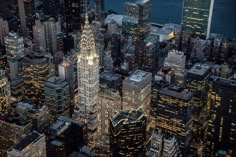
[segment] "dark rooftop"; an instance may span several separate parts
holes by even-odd
[[[159,93],[162,94],[173,97],[186,101],[190,101],[191,100],[193,95],[191,91],[187,89],[182,88],[177,86],[170,85],[170,86],[163,88],[159,90]]]
[[[40,135],[40,134],[36,132],[32,132],[29,134],[24,138],[17,144],[13,147],[14,149],[19,150],[21,151],[25,148],[30,144],[35,142],[39,139]]]

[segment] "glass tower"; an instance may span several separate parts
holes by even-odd
[[[182,24],[182,29],[185,33],[185,31],[190,31],[194,34],[198,36],[203,39],[208,38],[210,33],[211,22],[213,10],[214,2],[214,0],[184,0],[183,5]]]

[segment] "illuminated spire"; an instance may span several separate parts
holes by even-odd
[[[94,37],[95,39],[91,25],[89,23],[87,12],[85,18],[85,23],[83,28],[81,38],[80,47],[84,53],[83,49],[84,50],[91,50],[95,49],[95,42]]]

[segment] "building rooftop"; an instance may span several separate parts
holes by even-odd
[[[143,88],[144,87],[150,83],[151,83],[152,79],[152,73],[146,72],[141,70],[137,70],[131,74],[127,79],[123,81],[123,89],[128,89],[126,90],[130,89],[130,90]]]
[[[61,78],[56,76],[51,76],[53,77],[50,77],[46,80],[44,84],[45,86],[53,88],[60,87],[62,88],[68,85],[68,84],[65,80]]]
[[[57,118],[56,122],[55,122],[49,126],[49,132],[53,135],[59,135],[69,128],[72,123],[74,124],[78,124],[79,126],[83,127],[83,124],[81,122],[77,121],[74,120],[68,117],[62,116],[61,116]]]
[[[49,143],[56,146],[63,146],[64,144],[64,142],[58,140],[54,140]]]
[[[159,88],[159,93],[164,95],[180,99],[180,100],[189,101],[192,99],[193,95],[193,94],[190,90],[182,88],[178,86],[170,85],[170,86],[160,89]]]
[[[145,79],[146,75],[148,75],[148,73],[140,70],[138,70],[134,72],[129,78],[130,81],[140,82]]]
[[[211,69],[210,66],[206,65],[208,64],[203,64],[197,63],[189,70],[188,69],[187,75],[190,76],[194,76],[192,75],[196,76],[203,77],[207,76],[210,72]]]
[[[120,111],[110,118],[112,122],[113,126],[117,126],[120,123],[125,123],[123,124],[131,123],[135,123],[139,121],[142,117],[146,116],[146,115],[143,109],[141,108],[136,109],[138,110],[122,110]]]
[[[111,81],[115,81],[121,79],[121,75],[115,73],[109,72],[104,72],[100,74],[100,79]]]
[[[3,113],[0,117],[0,121],[3,121],[10,124],[14,124],[18,126],[23,127],[28,126],[26,125],[30,124],[28,119],[25,115],[19,114],[14,111],[9,111],[8,113],[4,114]]]
[[[17,144],[14,146],[13,147],[14,149],[22,151],[24,149],[31,144],[32,144],[39,140],[39,139],[43,136],[36,132],[32,132],[25,137]]]

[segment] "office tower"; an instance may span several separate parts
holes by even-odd
[[[17,0],[18,6],[19,15],[20,19],[21,30],[24,37],[27,37],[28,32],[27,31],[26,20],[25,16],[26,18],[24,4],[24,0]]]
[[[205,139],[207,128],[208,122],[207,124],[207,119],[209,115],[209,111],[207,107],[207,102],[208,82],[208,78],[210,74],[211,70],[209,65],[204,64],[196,63],[192,68],[188,70],[187,75],[186,84],[186,88],[187,88],[193,92],[193,132],[194,136],[198,142]]]
[[[165,67],[169,67],[173,70],[175,74],[175,78],[176,84],[181,85],[185,84],[184,83],[185,71],[185,67],[186,57],[183,52],[178,51],[174,50],[170,51],[169,51],[168,55],[165,59],[164,64]]]
[[[56,51],[57,53],[57,27],[56,22],[54,18],[49,18],[48,20],[44,22],[46,34],[46,38],[47,52],[49,52],[54,58],[55,56]]]
[[[121,96],[119,89],[120,89],[121,81],[119,81],[120,77],[121,76],[111,73],[107,72],[103,72],[100,76],[100,87],[98,97],[98,124],[99,122],[98,129],[98,139],[100,139],[97,147],[101,149],[102,156],[107,156],[109,151],[110,153],[109,144],[109,116],[122,109],[122,105]],[[108,86],[110,82],[114,86]],[[119,85],[116,84],[119,82]]]
[[[34,131],[30,133],[22,139],[22,140],[7,151],[7,157],[42,157],[46,157],[46,144],[45,135],[39,133]]]
[[[128,2],[124,3],[124,15],[123,21],[124,33],[130,35],[136,36],[138,38],[146,36],[149,33],[150,29],[150,22],[149,22],[151,14],[151,1],[149,0],[138,0],[134,3],[132,3]]]
[[[213,12],[214,0],[184,0],[183,3],[182,23],[182,29],[184,32],[189,31],[203,39],[209,38],[210,33],[212,16]]]
[[[10,75],[10,79],[12,80],[18,77],[19,74],[18,69],[19,59],[23,57],[24,57],[24,44],[23,37],[19,36],[18,34],[14,32],[10,32],[4,39],[6,52],[7,60],[9,64]]]
[[[32,27],[34,23],[35,10],[34,5],[34,0],[17,0],[18,5],[18,9],[20,21],[21,29],[23,36],[26,37],[29,35],[33,36],[32,35]]]
[[[158,48],[158,37],[154,35],[148,35],[144,40],[144,49],[143,51],[144,53],[141,52],[140,55],[141,53],[140,57],[143,57],[138,59],[136,60],[141,60],[142,65],[141,63],[143,69],[150,72],[155,73],[157,68],[158,62],[158,56],[157,58],[158,52],[157,54]],[[138,55],[139,54],[136,54],[136,58]],[[143,61],[142,59],[143,58]]]
[[[24,115],[20,115],[14,112],[10,111],[8,113],[0,115],[1,119],[0,120],[0,133],[1,131],[0,138],[0,156],[5,157],[7,156],[6,152],[11,146],[18,143],[25,135],[29,133],[32,127],[32,126],[28,119]]]
[[[168,84],[158,85],[156,82],[153,87],[152,109],[155,119],[155,124],[157,129],[162,129],[163,131],[175,136],[178,140],[179,145],[182,150],[183,155],[187,153],[188,147],[190,143],[192,131],[192,99],[193,95],[192,92],[187,89],[182,88],[177,86],[169,85]]]
[[[59,1],[57,0],[42,0],[43,2],[43,8],[44,14],[49,16],[50,17],[57,18],[59,11]]]
[[[95,43],[95,38],[93,32],[92,27],[89,23],[87,13],[86,16],[85,24],[82,31],[80,43],[80,52],[78,56],[77,66],[78,74],[78,100],[79,102],[77,106],[76,104],[75,111],[75,119],[79,119],[83,122],[86,122],[87,126],[88,134],[87,132],[89,146],[93,147],[94,146],[96,141],[97,121],[97,106],[99,86],[99,56],[97,55]]]
[[[4,45],[4,38],[9,32],[8,22],[2,18],[0,18],[0,23],[1,27],[0,28],[0,45]]]
[[[8,105],[9,105],[10,93],[10,84],[7,79],[5,75],[5,71],[1,69],[0,70],[0,112],[4,112],[6,110]]]
[[[149,116],[150,105],[151,97],[151,89],[152,75],[151,73],[139,70],[136,70],[133,74],[125,80],[123,81],[123,85],[122,89],[123,109],[136,109],[142,107],[147,114],[148,118]]]
[[[80,16],[81,12],[80,10],[81,8],[81,4],[80,0],[66,0],[65,3],[65,15],[66,27],[66,31],[69,32],[73,32],[75,30],[80,30],[81,26],[81,14]]]
[[[49,77],[44,83],[44,90],[45,100],[45,104],[49,109],[50,114],[55,118],[56,117],[60,115],[70,116],[70,112],[71,102],[70,95],[69,86],[67,81],[61,78],[56,76],[51,76],[53,77]]]
[[[10,105],[9,108],[15,112],[20,115],[24,115],[27,116],[28,119],[32,126],[32,129],[36,130],[40,132],[42,132],[48,125],[50,120],[50,116],[49,112],[48,107],[44,105],[45,106],[40,107],[36,105],[31,103],[30,100],[23,100],[21,101],[15,102]]]
[[[231,152],[231,156],[234,156],[236,153],[235,151],[236,145],[235,146],[236,141],[235,136],[236,138],[236,110],[235,106],[236,102],[236,80],[235,82],[236,77],[231,79],[227,79],[218,77],[212,77],[210,83],[209,82],[210,87],[208,97],[208,105],[210,108],[210,114],[211,116],[209,120],[208,132],[207,149],[207,156],[214,156],[217,151],[220,150],[224,150],[227,152]]]
[[[59,117],[58,117],[56,121],[49,126],[45,133],[47,137],[47,156],[50,157],[58,156],[61,157],[68,157],[73,151],[79,152],[79,150],[84,144],[84,124],[79,121],[72,120],[71,118],[61,116]]]
[[[71,103],[72,107],[71,105],[71,114],[73,110],[72,110],[74,106],[74,98],[75,100],[74,95],[75,97],[74,91],[75,87],[74,80],[75,82],[74,75],[75,75],[74,72],[74,66],[72,62],[69,58],[63,58],[63,59],[62,63],[58,66],[59,72],[59,77],[63,79],[68,82],[70,95]]]
[[[5,36],[4,40],[6,49],[6,53],[8,61],[15,60],[13,59],[18,59],[24,56],[24,44],[23,37],[19,36],[18,34],[14,32],[10,32],[7,36]]]
[[[141,157],[145,156],[145,151],[146,133],[147,117],[143,109],[141,108],[140,108],[136,110],[122,110],[118,112],[114,115],[110,117],[110,147],[112,154],[112,156],[117,157],[117,156],[124,157],[132,157],[134,156]]]
[[[44,56],[43,54],[36,52],[31,52],[31,54],[29,54],[26,56],[24,58],[21,62],[22,64],[22,73],[21,75],[24,80],[25,88],[25,98],[40,106],[42,106],[44,103],[44,91],[43,93],[44,82],[49,76],[49,59]]]
[[[104,7],[105,3],[104,5],[104,0],[96,0],[95,3],[95,7],[97,19],[102,22],[103,22],[104,18],[104,14],[105,8]]]
[[[35,23],[35,25],[33,27],[33,39],[35,46],[36,51],[43,52],[45,53],[47,49],[46,40],[46,36],[45,27],[41,22],[40,20],[36,20]]]

